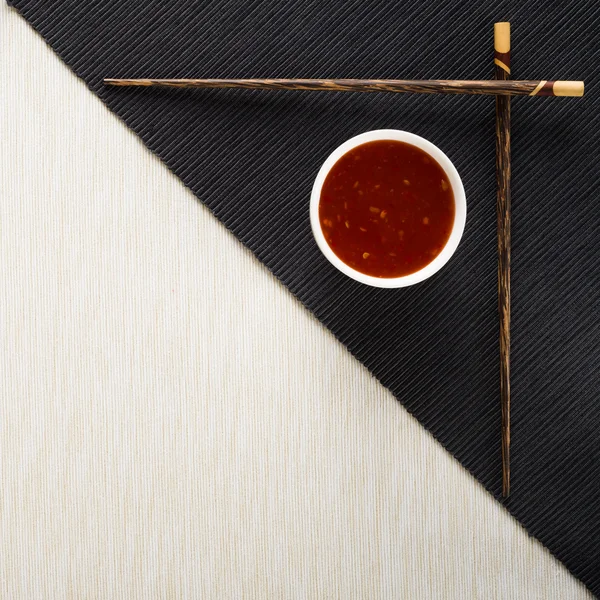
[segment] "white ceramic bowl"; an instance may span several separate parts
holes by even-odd
[[[448,157],[436,146],[422,137],[401,130],[385,129],[365,132],[350,139],[337,148],[327,159],[322,166],[316,178],[311,194],[310,217],[313,234],[320,249],[328,260],[339,270],[355,280],[371,286],[383,288],[397,288],[416,284],[428,278],[444,266],[455,252],[464,230],[466,219],[466,199],[462,182],[456,169]],[[319,206],[322,187],[327,176],[334,165],[341,157],[354,148],[365,143],[379,140],[396,140],[416,146],[434,158],[445,171],[454,194],[455,208],[455,217],[451,233],[445,246],[435,259],[420,270],[408,275],[394,278],[382,278],[370,276],[355,270],[342,261],[333,251],[324,237],[319,218]]]

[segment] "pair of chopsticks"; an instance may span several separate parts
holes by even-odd
[[[262,90],[292,90],[315,91],[415,93],[442,94],[487,94],[496,96],[496,150],[497,206],[498,280],[498,303],[500,330],[500,388],[502,423],[501,447],[502,453],[502,493],[505,498],[510,494],[510,265],[511,243],[511,205],[510,184],[511,176],[510,153],[510,95],[542,96],[583,96],[585,84],[581,81],[510,80],[510,25],[507,21],[494,24],[494,50],[495,80],[368,80],[346,79],[104,79],[105,85],[118,86],[168,87],[183,88],[232,88]]]

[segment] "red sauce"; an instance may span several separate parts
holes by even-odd
[[[355,270],[374,277],[389,278],[408,275],[422,269],[439,254],[447,242],[454,222],[455,212],[454,196],[446,172],[429,154],[411,144],[390,140],[368,142],[356,147],[340,158],[330,171],[322,187],[319,209],[320,222],[327,242],[340,259]]]

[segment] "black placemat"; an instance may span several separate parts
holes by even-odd
[[[257,77],[490,78],[493,72],[492,29],[495,20],[510,20],[513,25],[513,78],[586,79],[587,93],[583,99],[514,99],[513,104],[513,385],[512,494],[506,507],[592,590],[600,594],[600,387],[597,374],[600,335],[598,275],[600,238],[599,105],[595,91],[600,5],[594,0],[505,4],[450,1],[345,0],[276,2],[216,0],[209,2],[146,0],[14,0],[13,4],[88,85],[338,337],[497,498],[501,487],[495,236],[494,98],[285,92],[193,91],[104,88],[102,77]],[[308,215],[309,191],[322,161],[341,142],[357,133],[376,128],[401,128],[429,138],[451,157],[463,178],[469,205],[464,239],[449,265],[427,282],[401,291],[372,289],[347,279],[326,262],[311,237]]]

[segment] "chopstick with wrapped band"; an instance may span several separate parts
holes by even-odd
[[[510,140],[511,113],[510,96],[496,96],[496,143],[497,217],[498,273],[498,303],[499,325],[501,422],[502,484],[502,496],[507,497],[510,492],[510,280],[511,238],[511,200],[510,183],[511,179]],[[494,23],[494,50],[495,78],[501,82],[510,78],[510,24],[506,22]]]
[[[471,80],[381,80],[335,79],[116,79],[106,78],[103,84],[113,86],[123,86],[193,88],[229,88],[275,90],[329,91],[350,92],[383,92],[406,93],[453,94],[520,95],[529,96],[582,96],[584,92],[584,81],[562,81],[530,80],[517,81]]]

